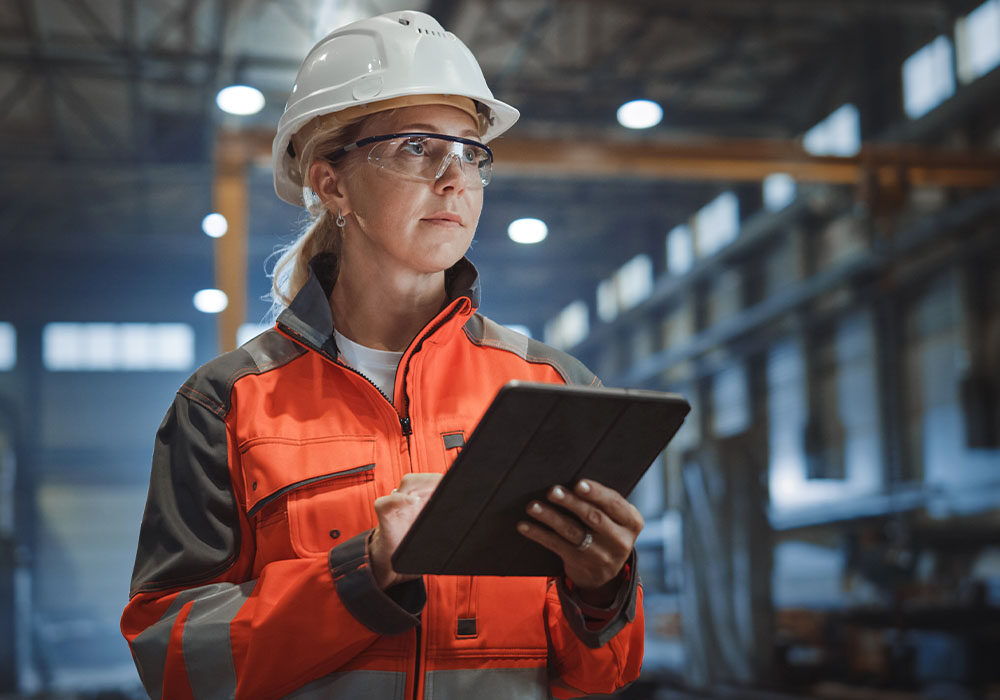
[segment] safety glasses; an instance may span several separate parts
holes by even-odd
[[[493,156],[491,149],[484,144],[466,138],[430,133],[415,132],[374,136],[359,140],[329,155],[326,159],[333,161],[350,152],[369,145],[368,162],[386,171],[408,179],[420,181],[435,181],[443,176],[453,162],[459,167],[467,187],[474,189],[485,187],[491,181]]]

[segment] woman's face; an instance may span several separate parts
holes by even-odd
[[[344,215],[348,220],[344,239],[345,253],[369,256],[384,269],[397,269],[426,274],[441,272],[452,266],[466,253],[475,232],[482,209],[483,196],[481,187],[469,188],[459,167],[453,164],[436,181],[413,181],[366,163],[369,147],[363,147],[349,157],[359,159],[340,181],[340,188],[344,196]],[[364,126],[359,138],[403,132],[430,132],[479,140],[479,134],[472,116],[457,108],[443,105],[427,105],[402,108],[372,117]]]

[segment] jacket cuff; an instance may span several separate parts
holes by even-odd
[[[589,648],[600,648],[621,631],[626,625],[635,619],[639,577],[636,566],[637,555],[634,549],[624,567],[628,574],[627,579],[623,580],[613,603],[608,608],[599,608],[589,605],[580,599],[578,593],[567,586],[565,579],[561,576],[557,581],[557,590],[564,615],[576,636]],[[605,622],[597,628],[591,628],[597,619]]]
[[[394,586],[385,591],[379,588],[372,573],[368,551],[368,540],[372,530],[367,530],[331,549],[329,553],[329,566],[338,595],[350,614],[376,634],[387,635],[399,634],[415,627],[419,622],[419,615],[426,602],[426,591],[422,578]]]

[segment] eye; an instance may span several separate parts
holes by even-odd
[[[463,151],[463,158],[464,162],[468,164],[472,164],[476,163],[479,159],[479,155],[476,149],[472,147],[466,147]]]
[[[407,139],[401,146],[401,150],[415,156],[421,156],[425,155],[425,148],[423,140],[415,139]]]

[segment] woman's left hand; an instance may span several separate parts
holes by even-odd
[[[561,486],[554,486],[547,494],[548,501],[560,507],[555,508],[546,503],[534,501],[528,504],[527,513],[538,522],[520,522],[517,529],[521,534],[559,555],[563,562],[565,573],[588,603],[604,607],[614,599],[617,577],[628,559],[644,521],[638,509],[616,491],[591,480],[583,480],[576,485],[572,492]],[[560,508],[575,514],[576,518],[568,517]]]

